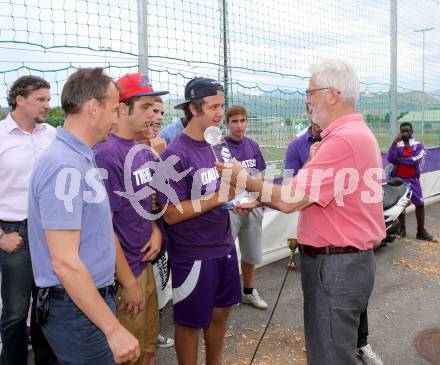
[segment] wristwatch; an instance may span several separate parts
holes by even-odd
[[[0,232],[0,240],[5,234],[5,233],[2,229]]]

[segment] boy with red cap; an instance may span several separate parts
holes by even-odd
[[[154,276],[151,262],[159,253],[161,245],[161,234],[156,222],[151,220],[152,210],[151,193],[139,199],[135,196],[148,187],[151,180],[154,161],[152,153],[139,145],[135,138],[152,127],[153,108],[155,96],[167,94],[167,91],[154,91],[146,74],[134,73],[123,76],[117,80],[119,90],[119,116],[117,132],[110,134],[107,141],[96,146],[96,161],[98,166],[107,170],[108,176],[105,183],[113,216],[113,225],[116,238],[116,275],[120,285],[116,293],[117,315],[121,323],[139,340],[141,355],[136,364],[143,365],[153,365],[159,329],[158,302]]]

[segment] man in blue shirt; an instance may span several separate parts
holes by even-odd
[[[170,124],[160,131],[159,136],[165,140],[167,145],[168,145],[173,141],[175,137],[183,131],[186,126],[188,122],[183,118],[180,119]]]
[[[59,360],[66,364],[86,364],[107,365],[136,360],[139,356],[139,344],[135,337],[120,324],[115,316],[115,302],[113,288],[115,269],[115,246],[109,202],[102,179],[107,177],[107,172],[96,169],[93,146],[107,138],[110,131],[117,121],[119,98],[117,86],[111,78],[103,73],[102,68],[80,69],[70,76],[63,89],[61,102],[65,117],[64,129],[58,129],[56,138],[36,163],[30,180],[29,199],[29,230],[32,265],[36,284],[40,288],[38,296],[41,302],[38,306],[40,313],[46,313],[39,317],[44,333]],[[48,291],[50,300],[43,300]]]

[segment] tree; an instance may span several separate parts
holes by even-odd
[[[56,107],[51,109],[48,116],[46,120],[47,123],[55,127],[62,126],[64,122],[64,113],[60,107]]]
[[[284,118],[283,122],[285,126],[292,126],[293,124],[293,119],[291,117],[288,117]]]

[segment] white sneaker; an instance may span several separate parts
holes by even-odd
[[[254,288],[252,292],[252,294],[244,294],[242,300],[243,303],[249,304],[255,307],[255,308],[264,310],[268,308],[268,304],[260,297],[258,291]]]
[[[381,359],[372,349],[371,345],[369,344],[368,344],[358,349],[356,353],[366,365],[383,365],[383,363]]]
[[[158,336],[157,347],[162,348],[169,348],[173,346],[174,346],[174,339],[169,337],[164,336],[160,334]]]

